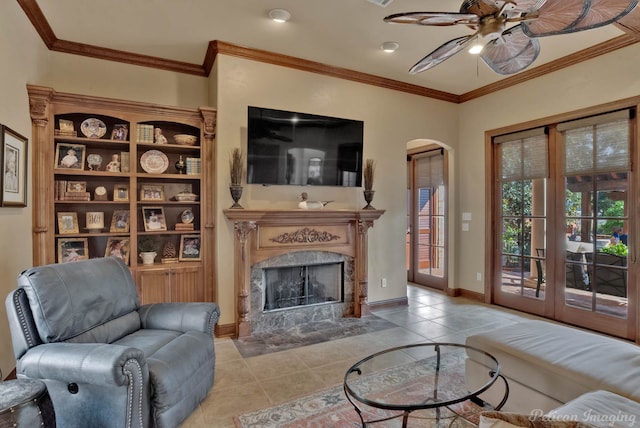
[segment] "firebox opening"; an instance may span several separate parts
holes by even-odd
[[[263,280],[265,285],[264,302],[264,312],[281,310],[296,307],[339,302],[343,302],[344,279],[343,275],[344,267],[344,262],[317,264],[286,267],[263,268]]]

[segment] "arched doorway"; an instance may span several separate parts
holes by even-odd
[[[442,144],[429,140],[421,140],[408,143],[407,156],[407,227],[406,239],[407,281],[446,291],[448,280],[447,270],[448,258],[448,224],[447,168],[448,155]]]

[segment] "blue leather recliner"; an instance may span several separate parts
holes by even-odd
[[[120,259],[109,257],[70,263],[49,265],[31,268],[18,275],[18,288],[8,295],[6,302],[18,377],[44,380],[54,405],[57,426],[64,427],[176,427],[190,415],[213,387],[215,358],[213,329],[219,318],[219,309],[216,303],[162,303],[141,306],[132,276],[128,268]]]

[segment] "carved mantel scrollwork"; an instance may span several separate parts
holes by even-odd
[[[284,233],[270,239],[270,240],[281,244],[302,243],[314,243],[318,242],[322,243],[340,239],[340,236],[331,233],[326,231],[321,231],[307,227],[288,233]]]

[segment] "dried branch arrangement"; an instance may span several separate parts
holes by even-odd
[[[364,190],[372,190],[373,186],[374,177],[375,171],[375,161],[372,159],[366,159],[363,171],[364,185]]]
[[[236,186],[241,185],[244,168],[244,157],[242,152],[240,148],[236,148],[232,150],[229,161],[231,185]]]

